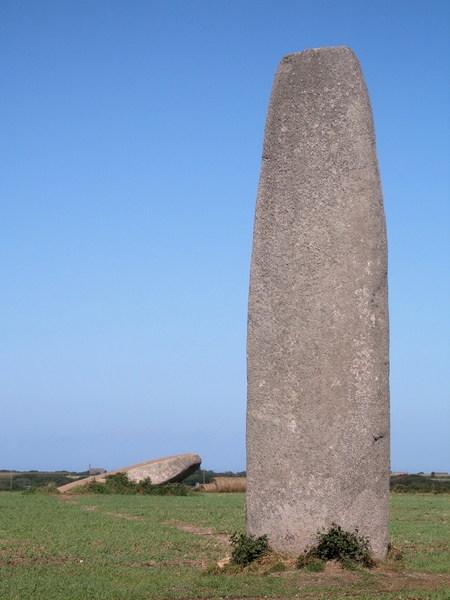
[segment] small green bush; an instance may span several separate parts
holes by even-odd
[[[155,485],[151,484],[151,479],[148,477],[136,484],[136,489],[138,494],[145,495],[157,495],[180,496],[186,496],[191,492],[186,485],[179,483],[170,483]]]
[[[110,488],[105,485],[107,484],[94,480],[92,480],[85,484],[85,485],[74,488],[72,493],[77,494],[110,494],[111,492]]]
[[[83,486],[78,487],[73,490],[73,494],[111,494],[132,495],[136,494],[143,495],[157,495],[186,496],[193,493],[185,485],[178,483],[172,483],[153,485],[150,478],[148,477],[136,483],[128,478],[127,473],[121,472],[112,475],[106,476],[104,482],[93,480],[89,481]]]
[[[51,495],[55,495],[59,494],[56,484],[52,482],[47,482],[41,485],[33,485],[23,493],[26,494],[34,494]]]
[[[317,545],[305,550],[304,554],[299,556],[296,563],[297,568],[305,568],[312,563],[313,560],[319,560],[325,562],[334,560],[338,561],[347,568],[351,568],[357,563],[368,568],[372,567],[374,563],[371,552],[368,538],[363,536],[358,535],[357,527],[353,532],[349,532],[342,529],[340,525],[333,523],[328,531],[320,530],[316,533]]]
[[[268,540],[267,535],[256,537],[252,535],[248,536],[243,533],[235,532],[230,538],[230,543],[232,547],[231,560],[232,563],[241,567],[245,567],[254,561],[270,553],[271,551]]]
[[[271,565],[268,569],[264,574],[269,574],[282,572],[286,571],[287,568],[285,564],[279,561]]]
[[[311,558],[305,566],[304,569],[308,572],[320,572],[324,571],[325,567],[325,563],[323,560],[316,558]]]
[[[109,493],[116,494],[137,494],[136,483],[129,479],[127,473],[123,472],[119,472],[105,477],[105,484],[109,491]]]
[[[325,561],[316,557],[312,556],[309,550],[305,550],[304,554],[300,555],[297,559],[295,566],[298,569],[302,569],[308,572],[319,572],[324,570],[325,566]]]
[[[183,484],[179,483],[166,483],[168,484],[155,485],[153,493],[155,495],[181,496],[186,496],[193,493],[189,489],[188,487]]]
[[[143,495],[152,494],[154,493],[154,489],[156,486],[151,483],[151,479],[150,477],[146,477],[146,478],[140,481],[136,484],[136,489],[138,494]]]

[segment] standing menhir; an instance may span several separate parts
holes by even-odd
[[[275,76],[266,123],[261,172],[256,209],[250,283],[248,330],[247,479],[247,534],[268,535],[271,545],[278,551],[297,554],[310,544],[319,528],[328,528],[334,521],[349,531],[358,526],[360,533],[369,537],[375,556],[382,559],[386,556],[388,538],[389,452],[389,382],[386,230],[371,108],[366,86],[356,55],[347,47],[324,47],[283,57]]]

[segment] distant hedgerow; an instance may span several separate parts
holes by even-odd
[[[420,493],[443,494],[450,494],[450,478],[444,478],[440,479],[434,476],[429,477],[421,474],[402,474],[398,475],[392,475],[390,479],[390,491],[394,493]]]
[[[33,485],[23,493],[26,494],[32,494],[55,495],[59,493],[57,486],[54,482],[46,482],[40,485]]]

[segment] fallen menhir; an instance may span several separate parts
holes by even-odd
[[[58,488],[59,492],[66,492],[76,487],[84,485],[90,481],[104,481],[107,476],[122,472],[127,473],[129,479],[135,482],[138,482],[150,476],[152,484],[158,484],[180,482],[187,478],[199,468],[202,460],[198,454],[181,454],[168,457],[151,460],[101,474],[74,481]]]

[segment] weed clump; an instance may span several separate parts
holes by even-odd
[[[55,495],[59,494],[57,486],[54,482],[46,482],[40,485],[32,485],[31,487],[24,491],[24,494],[34,494],[51,495]]]
[[[137,493],[136,484],[128,478],[128,473],[120,472],[105,477],[105,484],[108,489],[109,493],[114,494],[121,494],[125,495]]]
[[[114,494],[129,495],[136,494],[137,492],[135,483],[129,479],[127,473],[114,473],[116,474],[106,476],[104,481],[91,480],[84,485],[77,488],[76,487],[73,493],[104,494]]]
[[[320,572],[324,571],[326,562],[324,560],[304,555],[301,555],[298,559],[296,563],[296,569],[303,569],[308,572]]]
[[[333,523],[328,531],[323,530],[319,530],[316,535],[317,545],[310,548],[305,549],[304,553],[298,557],[296,564],[296,568],[310,570],[323,570],[318,563],[315,568],[313,566],[314,562],[320,561],[323,567],[325,562],[330,561],[337,561],[347,568],[354,568],[357,564],[371,569],[374,564],[369,541],[367,537],[359,535],[357,527],[353,532],[349,532],[342,529],[340,525]]]
[[[131,495],[155,495],[186,496],[190,494],[190,490],[185,485],[178,483],[170,483],[155,485],[151,483],[151,479],[148,477],[138,482],[130,480],[126,472],[121,472],[106,476],[104,482],[93,480],[89,481],[85,485],[74,489],[72,493],[79,494],[108,494]]]
[[[181,496],[185,496],[189,495],[190,491],[188,487],[180,483],[170,483],[155,485],[151,483],[151,479],[148,477],[143,480],[137,483],[136,486],[137,493],[143,495],[156,495]]]
[[[258,537],[251,535],[248,536],[243,533],[235,532],[230,538],[230,543],[232,547],[231,559],[231,563],[240,567],[245,567],[254,561],[270,553],[271,551],[268,540],[267,535],[263,535]]]
[[[270,574],[283,572],[287,570],[287,568],[285,564],[279,560],[278,560],[271,565],[270,565],[268,569],[262,574],[265,575],[270,575]]]
[[[393,543],[389,542],[388,547],[388,551],[387,556],[388,560],[391,560],[397,562],[403,562],[404,558],[404,554],[402,550],[394,545]]]

